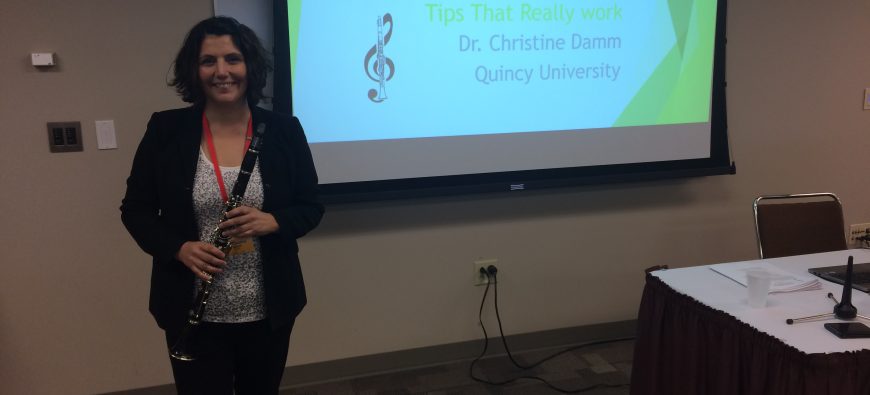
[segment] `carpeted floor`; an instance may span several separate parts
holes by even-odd
[[[628,395],[634,341],[621,341],[612,343],[585,347],[567,352],[536,367],[525,371],[516,368],[506,356],[485,358],[477,363],[474,370],[476,377],[495,382],[503,381],[522,376],[537,376],[566,391],[588,388],[583,394],[604,395]],[[281,391],[281,395],[334,395],[353,394],[376,395],[411,394],[441,394],[450,395],[483,394],[519,394],[526,395],[563,393],[537,380],[521,379],[506,385],[490,385],[474,381],[469,376],[470,360],[390,373],[285,389]],[[520,365],[530,365],[562,349],[548,349],[522,353],[514,356]]]

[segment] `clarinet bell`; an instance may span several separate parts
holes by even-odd
[[[194,361],[195,358],[189,349],[189,340],[193,330],[198,323],[198,322],[191,318],[184,327],[173,345],[169,350],[170,358],[181,361]]]
[[[181,349],[181,347],[173,347],[170,351],[170,357],[177,360],[189,362],[189,361],[193,361],[196,359],[192,355]]]

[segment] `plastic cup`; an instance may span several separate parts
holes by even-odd
[[[766,306],[767,298],[770,289],[771,281],[771,277],[770,273],[762,269],[753,269],[746,272],[747,279],[748,299],[748,304],[754,308],[761,308]]]

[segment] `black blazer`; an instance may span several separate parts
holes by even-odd
[[[127,191],[120,208],[122,221],[139,246],[153,257],[149,309],[162,329],[178,329],[185,321],[193,299],[195,280],[193,273],[174,257],[184,242],[199,240],[193,207],[192,191],[202,132],[202,106],[153,113],[136,153],[127,183]],[[279,231],[261,238],[261,247],[267,315],[274,328],[292,322],[306,303],[306,299],[296,240],[317,226],[325,210],[317,197],[317,177],[308,144],[299,121],[294,117],[252,107],[253,125],[265,123],[266,127],[261,146],[259,161],[264,190],[263,211],[273,214],[279,225]]]

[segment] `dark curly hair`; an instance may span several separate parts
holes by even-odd
[[[201,104],[205,102],[205,96],[198,77],[199,59],[202,44],[207,35],[230,35],[234,44],[240,51],[245,61],[247,72],[247,86],[246,97],[249,105],[255,105],[264,97],[262,91],[266,84],[268,74],[272,69],[269,55],[254,32],[248,27],[233,18],[224,16],[217,16],[201,21],[191,29],[186,38],[173,63],[174,78],[167,84],[174,87],[183,100],[190,103]]]

